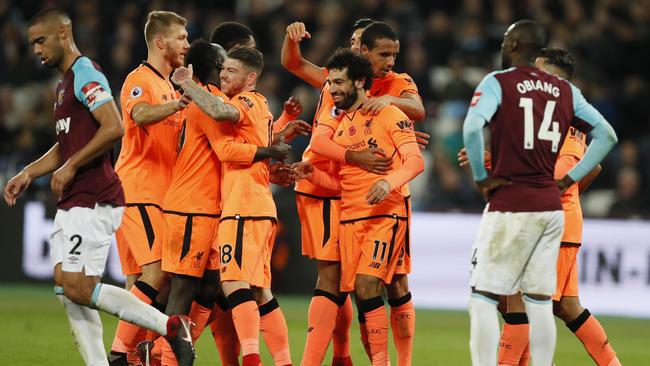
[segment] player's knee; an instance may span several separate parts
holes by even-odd
[[[571,322],[581,314],[584,310],[578,301],[567,300],[566,298],[562,298],[560,301],[554,302],[553,310],[555,315],[566,323]]]
[[[270,289],[258,288],[254,288],[253,291],[253,295],[258,305],[266,304],[267,303],[273,299],[273,295]]]
[[[90,305],[92,294],[93,288],[87,288],[84,283],[80,282],[75,282],[67,281],[66,282],[64,278],[63,284],[64,292],[65,296],[73,302],[78,304],[85,305]]]
[[[355,281],[355,292],[358,297],[362,300],[373,298],[381,295],[381,288],[383,284],[379,278],[367,275],[357,275]]]
[[[388,298],[392,299],[396,299],[401,298],[405,296],[409,293],[408,278],[405,274],[399,275],[394,276],[393,280],[387,288],[387,292]]]

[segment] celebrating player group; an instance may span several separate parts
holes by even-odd
[[[388,348],[390,327],[399,366],[411,366],[416,317],[407,278],[411,268],[409,183],[424,170],[423,151],[429,136],[415,131],[414,124],[426,116],[418,88],[408,75],[393,70],[400,49],[399,36],[388,23],[363,18],[351,25],[350,43],[334,51],[326,65],[318,66],[302,57],[300,42],[313,36],[301,21],[287,25],[280,61],[287,70],[321,91],[312,124],[297,119],[303,110],[298,99],[286,100],[282,115],[275,120],[256,84],[264,68],[264,59],[248,26],[231,21],[216,26],[209,40],[189,41],[184,17],[169,11],[151,11],[144,27],[148,58],[128,75],[121,88],[119,109],[99,65],[83,55],[74,43],[70,16],[57,8],[39,12],[28,24],[28,41],[44,65],[61,71],[54,108],[57,143],[7,183],[3,195],[11,207],[34,179],[51,173],[51,188],[58,201],[51,246],[56,295],[63,305],[77,346],[86,365],[193,365],[196,355],[193,342],[210,326],[222,365],[260,366],[260,332],[276,366],[291,365],[299,359],[290,353],[288,328],[280,305],[272,293],[271,260],[278,220],[270,183],[295,187],[296,205],[301,224],[302,254],[315,260],[318,278],[308,311],[307,338],[299,365],[321,366],[329,344],[333,344],[332,366],[354,365],[350,353],[352,299],[356,304],[362,340],[368,358],[354,364],[390,365]],[[581,243],[582,219],[578,196],[600,171],[599,163],[618,140],[612,128],[569,81],[574,67],[570,53],[545,46],[544,30],[534,21],[521,20],[508,27],[501,48],[503,69],[487,75],[475,90],[463,127],[465,147],[458,155],[461,166],[468,166],[487,203],[471,255],[470,346],[472,365],[552,365],[556,339],[553,313],[564,320],[599,366],[621,365],[601,325],[578,301],[576,255]],[[113,234],[116,238],[122,269],[127,278],[126,289],[100,282]],[[120,318],[109,354],[105,351],[99,309]],[[287,162],[292,138],[312,134],[301,161]],[[500,345],[497,304],[506,320]],[[484,148],[483,127],[487,125],[491,135],[489,152]],[[114,167],[113,147],[121,138],[121,150]],[[586,132],[593,138],[587,147]]]

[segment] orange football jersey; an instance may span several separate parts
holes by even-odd
[[[398,97],[405,92],[410,92],[418,95],[418,89],[412,78],[407,73],[396,73],[391,71],[384,77],[374,79],[369,94],[370,96],[375,97],[386,95]]]
[[[564,232],[562,238],[562,242],[580,244],[582,240],[583,217],[579,197],[579,185],[577,181],[562,195],[561,200],[565,218]],[[555,179],[561,179],[583,158],[586,147],[586,134],[578,130],[571,126],[567,134],[557,159],[554,172]]]
[[[222,218],[239,215],[243,217],[267,217],[276,218],[276,208],[270,188],[270,173],[268,159],[250,165],[246,165],[224,162],[222,174]],[[240,117],[238,122],[234,126],[234,141],[257,146],[270,146],[272,139],[272,129],[273,117],[268,107],[266,98],[261,94],[255,91],[247,91],[234,96],[229,103],[238,109]]]
[[[152,105],[157,105],[177,100],[178,96],[170,81],[166,79],[150,64],[144,62],[128,75],[121,90],[121,107],[125,132],[122,141],[122,145],[116,166],[116,170],[122,182],[127,203],[145,203],[161,205],[164,195],[170,185],[172,168],[177,160],[180,131],[184,117],[184,112],[177,112],[156,123],[139,126],[135,123],[131,115],[133,107],[140,103],[146,103]]]
[[[380,111],[377,116],[363,115],[357,111],[345,114],[338,123],[333,139],[335,143],[349,150],[359,151],[371,147],[378,147],[394,158],[392,167],[395,171],[400,168],[402,163],[398,149],[401,145],[409,143],[416,143],[413,124],[401,110],[394,106],[388,106]],[[369,205],[366,196],[374,183],[386,177],[368,172],[355,165],[341,163],[339,175],[341,182],[342,211],[341,220],[350,220],[370,217],[380,215],[395,215],[406,218],[408,213],[401,187],[393,189],[383,202],[377,205]]]

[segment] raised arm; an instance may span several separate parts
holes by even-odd
[[[291,23],[287,28],[286,33],[281,53],[281,64],[290,72],[316,88],[320,88],[326,81],[326,74],[323,69],[303,58],[300,48],[300,43],[303,39],[307,39],[311,38],[311,34],[307,32],[304,23],[300,22]]]
[[[169,116],[187,107],[191,103],[191,99],[188,95],[183,94],[180,99],[162,104],[151,104],[144,102],[139,103],[134,106],[131,111],[131,116],[136,124],[139,126],[159,123]]]
[[[231,123],[235,123],[239,121],[240,117],[239,111],[231,105],[224,102],[223,99],[211,93],[203,88],[192,79],[192,66],[190,65],[187,67],[180,67],[176,69],[172,75],[171,80],[175,83],[183,88],[184,94],[189,95],[192,100],[202,111],[213,119],[218,122]]]

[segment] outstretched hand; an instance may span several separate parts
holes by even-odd
[[[178,85],[181,85],[182,83],[187,81],[191,79],[193,75],[193,68],[191,64],[186,67],[185,66],[181,66],[175,69],[170,78],[172,82]]]

